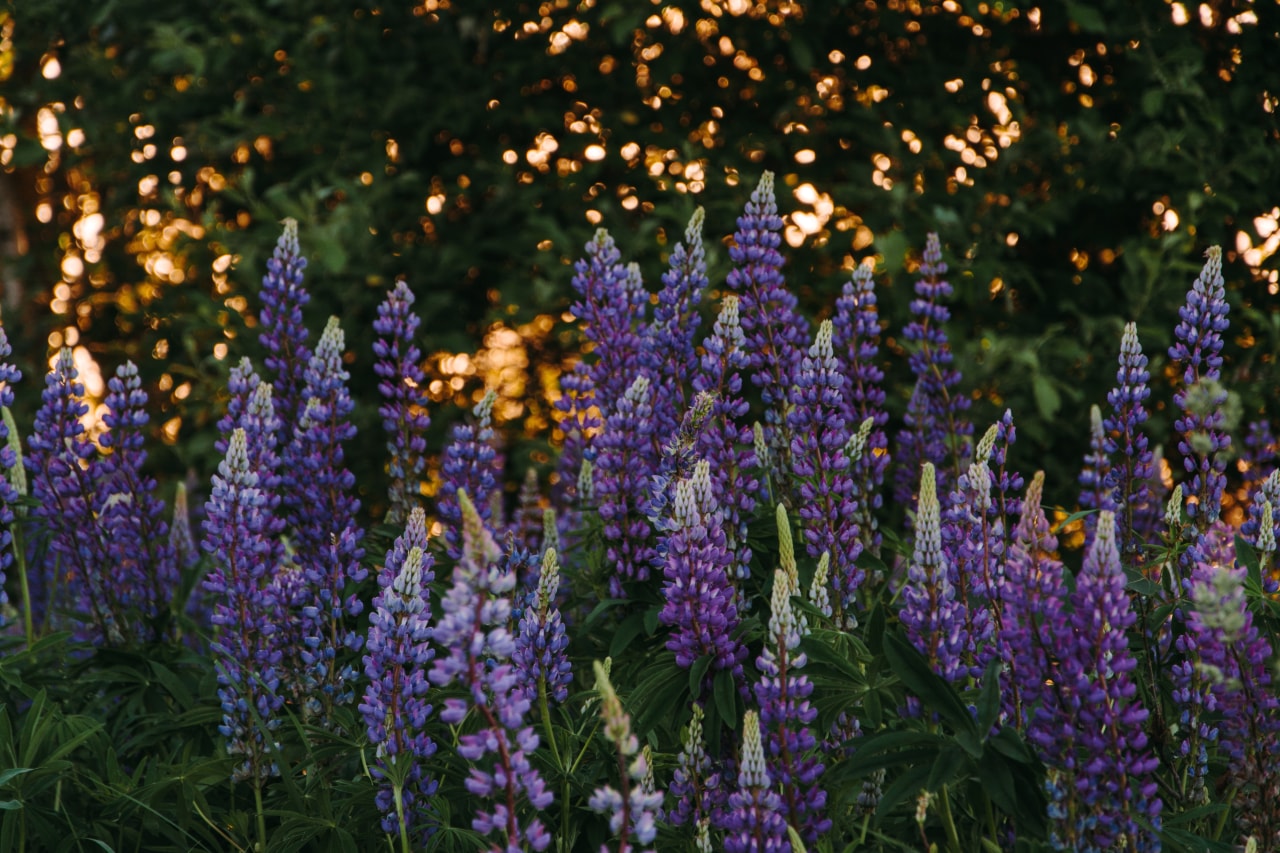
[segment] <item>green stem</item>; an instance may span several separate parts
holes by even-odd
[[[401,853],[410,853],[410,849],[403,803],[403,784],[393,784],[393,794],[398,821],[401,846]]]
[[[949,801],[949,794],[947,786],[943,784],[940,794],[942,818],[948,841],[948,848],[956,853],[960,853],[961,848]]]
[[[257,849],[265,853],[267,846],[267,837],[261,787],[261,781],[257,780],[253,786],[255,797],[256,816],[258,839]]]
[[[539,676],[539,685],[540,712],[548,741],[558,769],[564,772],[564,766],[558,750],[558,746],[553,731],[550,718],[545,676]]]
[[[27,648],[31,648],[35,641],[34,621],[33,617],[31,596],[25,557],[25,548],[20,521],[15,518],[15,523],[11,525],[12,549],[20,581],[24,624]]]

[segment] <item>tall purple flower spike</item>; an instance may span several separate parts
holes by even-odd
[[[4,412],[5,418],[0,423],[0,606],[9,603],[5,590],[6,572],[13,564],[11,527],[15,519],[15,510],[23,496],[17,485],[16,476],[24,470],[18,456],[18,437],[9,431],[9,410],[14,401],[13,386],[23,378],[21,372],[7,360],[13,352],[4,329],[0,325],[0,407]],[[4,627],[4,618],[0,615],[0,628]]]
[[[654,411],[655,431],[662,444],[668,442],[679,427],[684,412],[690,403],[685,390],[697,364],[696,343],[700,320],[697,308],[708,283],[702,233],[705,212],[699,207],[688,222],[683,243],[678,243],[671,253],[667,272],[662,277],[663,286],[654,309],[654,320],[649,326],[639,354],[640,363],[656,391]]]
[[[498,488],[498,466],[492,424],[492,413],[497,394],[490,389],[473,409],[474,423],[461,422],[454,425],[450,444],[445,448],[441,465],[442,482],[437,501],[437,512],[445,526],[449,555],[456,560],[462,553],[462,515],[459,496],[464,492],[475,497],[474,506],[490,530],[494,530],[491,497]]]
[[[377,361],[373,367],[379,379],[378,390],[384,401],[378,410],[388,442],[390,485],[388,495],[391,504],[385,521],[391,524],[402,523],[419,500],[426,442],[425,433],[431,421],[427,413],[426,377],[421,367],[421,353],[413,340],[421,320],[413,311],[414,293],[401,278],[378,309],[378,316],[373,325],[378,337],[373,346]]]
[[[1117,507],[1114,483],[1115,479],[1111,469],[1111,457],[1106,448],[1106,436],[1101,411],[1097,405],[1090,408],[1090,431],[1089,452],[1085,458],[1085,464],[1078,479],[1081,489],[1079,500],[1081,509],[1116,512]],[[1086,548],[1092,543],[1098,515],[1092,513],[1084,519]]]
[[[1143,557],[1142,546],[1154,532],[1160,509],[1148,483],[1156,477],[1154,457],[1142,428],[1148,417],[1145,403],[1150,395],[1148,361],[1142,350],[1135,323],[1127,323],[1122,336],[1116,386],[1108,395],[1111,412],[1103,423],[1105,439],[1104,449],[1113,462],[1107,483],[1112,488],[1116,507],[1122,560],[1127,564],[1137,564]]]
[[[965,612],[955,595],[948,559],[942,550],[941,511],[937,496],[937,476],[932,463],[925,463],[922,468],[915,524],[915,539],[913,556],[908,568],[907,579],[901,590],[904,603],[901,616],[908,637],[937,673],[950,681],[955,681],[967,675],[962,664],[965,642]]]
[[[724,830],[724,850],[728,853],[790,853],[791,849],[782,803],[766,765],[760,719],[756,711],[747,709],[742,724],[743,738],[737,790],[730,794],[727,806],[717,817],[718,826]]]
[[[645,310],[649,303],[648,296],[641,283],[637,266],[623,266],[617,245],[602,227],[585,247],[586,257],[576,263],[572,284],[580,299],[571,306],[572,314],[583,323],[584,336],[594,344],[596,359],[589,371],[598,406],[607,414],[613,411],[627,389],[630,379],[639,372],[645,332]]]
[[[280,444],[287,443],[304,411],[307,400],[304,394],[307,367],[311,357],[307,330],[303,322],[302,311],[311,299],[303,284],[303,275],[307,262],[300,252],[296,220],[286,218],[283,231],[267,264],[267,273],[262,280],[259,341],[267,351],[266,366],[273,376],[273,395],[282,430]]]
[[[608,566],[614,567],[610,579],[610,596],[625,597],[624,582],[643,581],[648,578],[655,554],[652,545],[652,525],[648,518],[649,486],[656,471],[656,454],[652,413],[654,394],[648,379],[642,375],[636,377],[612,413],[606,419],[603,430],[596,440],[597,463],[593,470],[596,496],[601,519]]]

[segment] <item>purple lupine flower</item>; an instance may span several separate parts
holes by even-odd
[[[498,489],[497,451],[494,446],[494,432],[492,426],[492,412],[497,393],[489,389],[472,411],[476,419],[474,424],[460,422],[453,427],[451,442],[444,450],[441,466],[442,483],[437,498],[437,512],[445,527],[449,555],[456,560],[461,556],[462,515],[459,496],[463,493],[475,496],[473,504],[490,530],[494,530],[491,497]]]
[[[1206,251],[1207,261],[1188,294],[1186,305],[1179,309],[1181,321],[1175,329],[1176,342],[1169,348],[1169,355],[1182,369],[1183,386],[1175,393],[1174,401],[1183,413],[1174,423],[1180,435],[1179,450],[1183,454],[1185,470],[1191,475],[1187,512],[1202,533],[1218,518],[1225,481],[1226,452],[1230,446],[1230,437],[1225,433],[1223,408],[1228,394],[1219,383],[1222,358],[1223,334],[1228,326],[1228,310],[1221,268],[1221,249],[1215,245]]]
[[[303,322],[302,310],[310,302],[310,296],[303,285],[303,271],[308,263],[300,253],[296,221],[290,218],[284,221],[284,229],[267,264],[267,272],[262,281],[259,342],[267,350],[266,365],[274,377],[272,384],[276,411],[281,423],[281,444],[287,443],[304,411],[308,400],[305,394],[306,372],[312,353],[307,343],[308,332]]]
[[[169,540],[169,529],[164,517],[164,504],[155,495],[156,481],[142,472],[146,457],[144,429],[149,419],[145,409],[147,398],[134,363],[126,362],[109,381],[104,421],[109,430],[100,437],[100,444],[111,452],[98,463],[95,508],[100,526],[106,534],[106,549],[115,570],[116,593],[123,605],[138,612],[133,629],[140,640],[157,641],[173,635],[170,607],[179,584],[179,563]]]
[[[594,437],[603,423],[595,404],[595,393],[588,366],[579,361],[572,371],[563,372],[559,378],[561,394],[552,404],[552,408],[559,413],[557,428],[564,436],[556,471],[552,478],[551,503],[557,511],[558,533],[567,539],[571,532],[580,529],[580,506],[586,497],[578,493],[577,484],[583,464],[593,463],[595,458]]]
[[[276,771],[272,754],[277,750],[271,735],[280,724],[276,715],[284,702],[278,692],[280,652],[273,640],[277,604],[267,584],[277,568],[271,564],[273,550],[267,539],[269,526],[266,497],[258,486],[258,474],[250,468],[250,456],[245,429],[237,428],[229,439],[226,456],[220,464],[206,508],[202,546],[212,559],[212,566],[204,581],[204,589],[213,599],[212,622],[215,634],[212,650],[217,660],[219,691],[223,712],[221,731],[231,755],[244,757],[232,775],[234,780],[251,780],[257,786]]]
[[[781,800],[773,785],[765,760],[760,720],[755,710],[746,710],[743,721],[743,740],[737,790],[730,794],[726,809],[717,816],[719,827],[724,830],[724,850],[728,853],[789,853],[792,849],[789,839]]]
[[[645,334],[645,312],[650,300],[641,283],[638,269],[635,265],[625,266],[620,262],[621,255],[607,230],[600,228],[585,247],[586,257],[576,263],[572,284],[580,299],[571,306],[571,313],[583,323],[583,335],[594,344],[597,358],[589,371],[599,409],[607,414],[613,411],[627,389],[629,380],[639,369]]]
[[[606,420],[603,430],[596,441],[598,455],[593,470],[598,511],[602,522],[607,565],[613,567],[609,582],[610,595],[619,598],[626,597],[624,582],[647,580],[655,553],[652,542],[652,526],[648,518],[649,486],[655,473],[657,456],[652,415],[653,395],[649,379],[638,375]]]
[[[1270,422],[1264,418],[1251,421],[1247,426],[1240,459],[1243,483],[1250,490],[1263,481],[1275,465],[1280,447],[1272,431]]]
[[[117,585],[109,574],[112,564],[95,513],[97,498],[96,481],[98,454],[92,442],[87,439],[81,419],[88,411],[70,347],[62,349],[46,379],[46,384],[28,441],[27,467],[30,473],[32,494],[37,502],[30,515],[48,536],[50,557],[42,576],[45,588],[59,599],[44,602],[46,615],[56,607],[69,605],[76,611],[76,621],[83,635],[97,644],[118,645],[127,642],[131,632]]]
[[[1131,674],[1138,663],[1129,650],[1127,632],[1137,619],[1130,604],[1117,544],[1114,512],[1103,511],[1071,598],[1072,611],[1058,644],[1060,663],[1051,696],[1038,710],[1044,724],[1035,730],[1044,736],[1035,741],[1055,771],[1063,801],[1051,803],[1051,830],[1059,843],[1069,843],[1072,849],[1110,849],[1122,838],[1132,851],[1157,851],[1160,840],[1143,827],[1140,820],[1159,830],[1161,806],[1153,774],[1159,762],[1150,752],[1144,727],[1148,713],[1137,696],[1137,685]]]
[[[941,484],[945,488],[953,477],[959,477],[962,462],[969,454],[969,440],[973,428],[964,415],[970,405],[969,397],[958,393],[961,375],[953,365],[953,355],[943,326],[950,318],[950,312],[941,302],[953,295],[953,288],[944,277],[947,271],[937,233],[929,233],[920,268],[921,279],[914,285],[917,298],[910,303],[914,319],[904,329],[903,338],[913,346],[908,361],[917,381],[905,417],[906,428],[899,432],[899,445],[903,448],[895,478],[895,500],[907,506],[912,501],[916,472],[923,462],[931,462],[938,468]]]
[[[401,278],[378,309],[378,318],[373,325],[378,337],[373,346],[377,361],[373,369],[379,378],[378,389],[384,401],[378,410],[388,439],[390,485],[389,492],[390,507],[385,520],[392,524],[402,523],[418,500],[426,446],[425,433],[431,421],[427,413],[426,377],[421,367],[421,352],[413,342],[420,320],[413,310],[414,294],[405,281]]]
[[[518,493],[517,505],[510,531],[518,545],[535,553],[541,553],[544,549],[544,511],[536,467],[529,467]]]
[[[795,579],[780,567],[775,573],[768,633],[763,652],[756,661],[762,677],[754,686],[769,774],[779,792],[787,822],[798,831],[807,844],[812,844],[831,828],[831,821],[824,816],[827,794],[818,784],[824,766],[814,753],[816,740],[810,728],[817,716],[817,710],[808,701],[814,686],[801,671],[807,660],[799,649],[802,627],[791,605],[791,596],[800,594]]]
[[[750,574],[751,549],[746,544],[747,522],[755,508],[760,485],[753,473],[761,466],[752,447],[752,430],[740,422],[750,408],[741,395],[742,382],[740,373],[748,364],[744,337],[740,322],[738,297],[726,294],[711,334],[704,339],[702,356],[692,382],[696,392],[714,395],[714,406],[709,427],[700,433],[695,452],[710,464],[715,497],[724,514],[724,527],[729,549],[735,556],[735,565],[731,576],[740,581]]]
[[[516,645],[507,627],[512,609],[509,596],[517,584],[513,573],[504,570],[500,550],[465,490],[457,494],[462,520],[462,555],[453,572],[453,584],[441,603],[443,614],[434,630],[434,640],[445,653],[436,659],[427,678],[439,688],[458,682],[468,693],[467,699],[448,697],[439,718],[448,725],[459,725],[474,708],[480,721],[481,730],[460,735],[457,752],[473,765],[465,786],[470,793],[488,802],[473,818],[472,828],[483,835],[498,834],[501,840],[492,842],[492,851],[521,850],[525,845],[541,852],[551,839],[539,818],[522,819],[516,810],[518,800],[526,800],[534,809],[544,810],[554,799],[528,758],[540,741],[533,728],[524,724],[531,704],[519,682],[519,674],[509,661]],[[492,770],[483,769],[479,764],[491,752],[494,756]]]
[[[800,517],[805,523],[804,537],[809,556],[815,558],[829,552],[837,618],[845,625],[854,624],[854,597],[865,573],[854,564],[862,549],[856,521],[855,487],[852,468],[844,451],[851,434],[844,420],[842,390],[845,380],[832,350],[832,322],[824,320],[794,376],[787,422],[792,436],[790,449],[795,499]]]
[[[1079,504],[1082,509],[1116,512],[1117,506],[1114,482],[1115,478],[1111,469],[1111,459],[1106,447],[1106,436],[1100,407],[1093,405],[1090,410],[1090,431],[1089,452],[1085,458],[1085,464],[1078,478],[1080,487]],[[1085,548],[1091,546],[1097,522],[1097,514],[1091,514],[1084,518]]]
[[[773,172],[765,171],[737,223],[730,255],[734,267],[726,277],[726,285],[741,299],[740,313],[752,382],[759,388],[766,411],[766,438],[776,457],[775,479],[783,481],[789,466],[786,459],[790,443],[785,418],[789,390],[799,367],[808,333],[808,323],[798,311],[796,297],[787,288],[781,271],[784,261],[780,252],[782,220],[777,211]]]
[[[1200,656],[1199,665],[1206,677],[1219,714],[1219,746],[1226,760],[1228,784],[1238,793],[1233,809],[1242,838],[1252,835],[1273,844],[1280,836],[1280,808],[1273,795],[1280,787],[1280,766],[1274,758],[1280,746],[1280,702],[1272,686],[1271,666],[1272,647],[1255,623],[1244,594],[1245,568],[1201,563],[1192,579],[1190,596],[1195,606],[1186,618],[1187,631],[1193,635]]]
[[[1273,544],[1280,533],[1280,527],[1272,526],[1279,521],[1276,511],[1280,506],[1280,469],[1273,469],[1252,493],[1246,520],[1241,526],[1240,533],[1243,538],[1256,549],[1261,550],[1265,537],[1270,536],[1270,540]],[[1264,507],[1269,505],[1272,513],[1273,525],[1267,525],[1263,517]],[[1263,581],[1270,580],[1264,574]]]
[[[1122,561],[1134,565],[1142,559],[1142,544],[1154,531],[1160,509],[1148,485],[1156,475],[1153,455],[1141,427],[1149,417],[1144,403],[1150,395],[1148,361],[1142,351],[1135,323],[1126,323],[1122,337],[1116,386],[1107,396],[1112,411],[1104,422],[1104,450],[1113,462],[1107,485],[1112,489],[1117,510]]]
[[[560,704],[565,701],[573,678],[571,666],[566,653],[569,641],[556,601],[560,580],[557,554],[553,547],[543,551],[541,569],[536,588],[528,594],[524,612],[520,619],[512,659],[521,678],[529,700],[540,702],[544,708],[548,699]]]
[[[709,464],[703,460],[696,465],[693,476],[676,484],[664,574],[664,603],[659,620],[673,629],[666,646],[675,653],[678,665],[687,669],[702,655],[711,655],[712,661],[708,679],[713,671],[727,670],[740,680],[747,650],[734,635],[739,621],[734,589],[730,580],[734,558],[727,546],[723,525],[723,515],[717,504],[712,490]]]
[[[697,307],[708,284],[702,234],[704,211],[699,207],[688,222],[683,243],[678,243],[670,254],[668,271],[662,276],[663,286],[654,309],[654,317],[641,347],[639,361],[656,392],[654,409],[655,433],[661,442],[666,443],[679,426],[683,413],[689,404],[685,389],[697,361],[695,343],[700,322]]]
[[[915,523],[914,553],[908,568],[907,579],[901,590],[904,605],[900,615],[909,639],[929,662],[934,671],[950,681],[956,681],[966,674],[963,665],[965,613],[955,596],[949,563],[942,549],[941,512],[937,497],[937,477],[933,464],[927,461],[922,467]]]
[[[23,498],[14,479],[15,474],[22,471],[22,465],[14,446],[21,448],[17,443],[17,436],[11,433],[9,425],[10,419],[9,410],[14,401],[13,386],[21,379],[22,373],[8,361],[12,349],[4,329],[0,325],[0,407],[3,411],[4,419],[0,421],[0,612],[9,601],[5,589],[7,571],[15,560],[11,550],[13,543],[11,528],[15,520],[15,509]],[[0,614],[0,627],[4,627],[4,617]]]
[[[841,297],[837,299],[833,335],[833,346],[846,378],[842,399],[846,423],[850,426],[872,420],[862,454],[853,462],[854,497],[859,535],[864,547],[878,555],[882,539],[875,514],[883,504],[882,487],[886,470],[890,462],[886,429],[888,415],[885,409],[884,372],[877,363],[880,347],[880,327],[872,265],[863,263],[856,266],[851,281],[845,283]]]
[[[720,774],[714,770],[712,762],[706,752],[703,736],[704,709],[702,705],[696,702],[692,706],[692,718],[683,738],[682,747],[669,791],[676,800],[676,806],[666,814],[672,824],[678,826],[688,823],[696,827],[710,821],[711,817],[723,804],[723,793],[720,783]]]
[[[395,540],[378,579],[380,591],[373,601],[363,667],[369,681],[359,708],[377,754],[372,776],[382,782],[377,796],[384,832],[399,833],[404,840],[438,785],[426,772],[424,762],[436,753],[436,745],[424,731],[432,706],[424,699],[429,686],[425,675],[435,654],[431,646],[429,585],[434,578],[432,557],[422,550],[427,538],[424,512],[420,506],[410,510],[405,531]]]
[[[606,739],[615,744],[621,790],[606,785],[595,789],[587,804],[593,811],[609,815],[611,834],[619,840],[618,853],[632,853],[634,843],[642,847],[652,843],[656,834],[656,821],[660,812],[663,794],[652,787],[652,773],[647,749],[641,753],[637,739],[630,729],[630,716],[625,712],[604,668],[597,660],[593,665],[598,690],[601,695],[601,711]],[[609,846],[603,845],[600,853],[607,853]]]

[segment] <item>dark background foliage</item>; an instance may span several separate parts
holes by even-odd
[[[1104,403],[1123,321],[1135,318],[1158,376],[1180,303],[1211,243],[1224,245],[1232,306],[1231,387],[1275,388],[1280,335],[1273,233],[1278,218],[1280,10],[1274,3],[982,2],[724,0],[547,2],[350,4],[333,0],[227,0],[214,4],[10,0],[0,26],[4,321],[29,379],[40,375],[48,345],[75,340],[109,372],[126,357],[137,361],[170,433],[154,464],[203,476],[214,466],[213,429],[226,370],[243,354],[256,355],[256,284],[285,216],[300,220],[315,330],[331,312],[343,316],[359,391],[371,392],[370,319],[389,282],[404,274],[418,292],[436,397],[466,400],[501,374],[516,473],[547,458],[525,438],[548,421],[546,393],[575,343],[561,315],[569,303],[569,265],[599,221],[655,284],[662,257],[697,204],[706,207],[708,236],[723,237],[762,170],[774,169],[795,242],[787,271],[811,315],[826,312],[855,260],[877,256],[890,349],[908,311],[913,258],[929,230],[940,231],[957,290],[952,330],[980,426],[1012,406],[1021,431],[1014,464],[1048,469],[1051,497],[1070,503],[1092,403]],[[362,396],[357,465],[380,466],[374,402]],[[1277,406],[1273,394],[1244,393],[1246,414]],[[896,374],[889,405],[902,409],[911,385]],[[19,408],[33,408],[38,380],[21,387]],[[728,254],[713,250],[713,282],[723,280]],[[443,406],[433,414],[437,434],[457,413]],[[1157,410],[1153,433],[1169,433]]]

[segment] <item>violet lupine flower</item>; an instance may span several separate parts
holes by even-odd
[[[855,486],[850,462],[844,451],[851,434],[844,420],[842,390],[845,380],[832,350],[832,322],[824,320],[794,376],[787,422],[792,435],[790,453],[798,513],[805,524],[804,536],[808,555],[814,558],[829,552],[837,618],[845,625],[853,624],[856,592],[866,574],[854,564],[862,549],[856,521]]]
[[[711,816],[724,806],[724,797],[720,779],[720,773],[715,771],[711,759],[706,753],[703,732],[704,709],[702,705],[696,702],[692,706],[692,719],[684,734],[682,747],[669,791],[676,800],[675,808],[667,813],[667,818],[673,825],[678,826],[688,823],[696,827],[711,820]]]
[[[434,577],[432,557],[421,548],[427,538],[424,514],[420,506],[411,509],[405,530],[395,541],[378,578],[380,590],[372,605],[363,668],[369,681],[359,708],[376,751],[374,778],[381,781],[377,798],[384,831],[405,837],[438,785],[427,774],[423,763],[436,753],[436,745],[424,731],[432,707],[425,699],[429,686],[425,675],[435,654],[431,646],[429,586]]]
[[[1142,560],[1142,547],[1147,537],[1153,534],[1160,509],[1147,483],[1156,477],[1153,455],[1141,427],[1149,417],[1144,403],[1150,395],[1148,361],[1142,351],[1135,323],[1126,323],[1122,337],[1116,387],[1107,394],[1111,412],[1104,422],[1104,450],[1113,462],[1107,484],[1112,491],[1117,510],[1122,562],[1135,564]]]
[[[601,695],[601,711],[606,739],[615,744],[621,791],[608,785],[597,788],[590,797],[588,805],[593,811],[609,815],[611,834],[619,840],[618,853],[633,853],[633,842],[642,847],[652,843],[656,835],[656,821],[660,813],[663,795],[652,787],[652,773],[647,750],[640,752],[637,738],[630,730],[630,717],[624,710],[604,667],[597,660],[593,665],[598,690]],[[603,845],[600,853],[608,853],[609,845]]]
[[[755,710],[746,710],[743,721],[743,740],[737,790],[730,794],[726,809],[717,816],[719,827],[724,830],[724,850],[728,853],[790,853],[791,849],[782,802],[774,787],[765,760],[760,720]]]
[[[963,667],[965,610],[956,599],[948,560],[942,549],[941,512],[937,497],[937,477],[933,464],[927,461],[922,467],[918,505],[916,511],[914,553],[908,568],[907,579],[901,590],[904,605],[900,615],[909,639],[928,661],[936,673],[953,682],[967,674]]]
[[[833,346],[846,379],[842,400],[846,425],[860,424],[870,417],[872,422],[863,452],[853,463],[854,499],[857,509],[855,516],[861,541],[874,555],[879,553],[881,540],[876,513],[884,503],[881,489],[890,460],[886,429],[888,415],[885,409],[884,372],[877,363],[880,347],[880,327],[872,265],[864,263],[856,266],[851,281],[845,283],[841,297],[837,299],[833,333]]]
[[[569,641],[556,601],[560,580],[557,554],[553,547],[543,551],[541,569],[536,588],[528,594],[524,612],[520,619],[512,659],[522,681],[530,702],[539,702],[544,709],[548,699],[560,704],[565,701],[573,678],[571,666],[566,653]]]
[[[734,559],[727,546],[723,525],[723,515],[716,502],[712,488],[709,463],[698,462],[692,477],[676,484],[664,574],[663,594],[665,602],[658,618],[673,630],[665,646],[675,653],[677,664],[688,669],[700,656],[709,655],[713,660],[707,678],[719,670],[727,670],[739,681],[747,650],[734,635],[739,621],[734,589],[730,580]]]
[[[224,718],[219,730],[226,740],[229,754],[245,759],[234,771],[232,780],[250,780],[257,786],[276,771],[272,756],[276,748],[271,734],[280,724],[276,716],[284,701],[278,692],[280,652],[273,640],[277,605],[267,585],[276,568],[271,562],[273,550],[267,539],[269,528],[266,495],[258,488],[258,474],[251,469],[246,431],[238,427],[230,437],[226,456],[220,464],[206,508],[202,546],[212,559],[212,566],[202,585],[213,601],[212,622],[215,634],[212,650],[217,659],[219,692]]]
[[[747,522],[755,508],[760,485],[753,473],[762,463],[752,448],[752,429],[739,423],[750,408],[741,395],[741,372],[748,364],[744,337],[740,322],[738,297],[725,295],[711,334],[704,339],[702,356],[692,382],[695,391],[714,395],[714,406],[709,427],[699,435],[695,452],[710,464],[714,496],[724,515],[724,526],[728,547],[735,556],[735,565],[731,576],[740,581],[750,575],[751,550],[746,544]]]
[[[1241,452],[1242,476],[1245,487],[1251,489],[1262,482],[1275,465],[1280,447],[1271,429],[1270,422],[1264,418],[1248,422]]]
[[[903,337],[914,346],[908,360],[916,381],[905,419],[906,428],[899,432],[899,445],[903,448],[895,478],[895,499],[908,506],[912,501],[916,472],[922,463],[931,461],[939,470],[941,484],[945,489],[951,477],[959,476],[961,463],[969,454],[969,440],[973,427],[963,416],[970,406],[970,398],[957,392],[962,374],[953,366],[953,355],[943,326],[950,318],[950,312],[941,302],[953,295],[953,287],[944,279],[948,267],[943,261],[938,234],[929,233],[920,268],[921,279],[915,285],[916,298],[910,305],[914,319],[904,328]]]
[[[613,568],[609,581],[610,595],[619,598],[627,597],[623,582],[648,580],[655,553],[652,543],[652,526],[648,518],[649,495],[648,488],[654,476],[657,455],[654,446],[652,409],[653,395],[649,380],[642,375],[636,378],[605,422],[604,429],[596,440],[598,455],[593,470],[598,511],[602,522],[607,564]]]
[[[85,425],[79,420],[88,412],[71,349],[63,347],[47,377],[41,403],[28,438],[27,463],[36,504],[30,515],[49,537],[50,558],[42,576],[45,587],[69,598],[45,602],[47,615],[54,607],[70,605],[76,612],[76,621],[85,636],[96,644],[120,645],[132,635],[118,586],[108,574],[112,564],[95,514],[97,498],[96,478],[99,453],[85,435]]]
[[[801,639],[801,625],[791,605],[791,597],[800,591],[786,571],[780,568],[775,571],[768,636],[762,653],[756,661],[762,677],[754,686],[769,774],[779,792],[787,822],[798,831],[807,844],[812,844],[831,828],[831,821],[824,816],[827,794],[818,784],[824,766],[815,754],[816,740],[810,728],[818,713],[808,702],[814,686],[801,671],[807,659],[798,649]]]
[[[281,444],[288,441],[305,409],[308,398],[304,395],[306,372],[312,353],[307,343],[308,332],[303,322],[302,311],[311,299],[303,284],[303,271],[308,263],[300,253],[296,221],[290,218],[284,221],[284,229],[268,262],[260,293],[262,304],[259,319],[262,329],[259,335],[260,344],[267,350],[266,365],[273,375],[273,388],[276,411],[282,426]]]
[[[1072,611],[1058,644],[1060,662],[1051,697],[1039,709],[1042,725],[1036,726],[1037,744],[1056,771],[1062,799],[1050,804],[1052,830],[1057,840],[1072,849],[1108,850],[1121,841],[1134,851],[1159,851],[1160,841],[1139,823],[1140,818],[1159,830],[1161,807],[1153,774],[1159,762],[1149,750],[1144,726],[1148,713],[1139,700],[1132,674],[1137,662],[1128,648],[1127,632],[1136,620],[1125,586],[1126,580],[1119,556],[1113,511],[1103,511],[1071,597]]]
[[[1280,838],[1280,808],[1274,800],[1274,793],[1280,789],[1280,766],[1274,758],[1280,746],[1280,703],[1273,689],[1270,662],[1273,647],[1258,629],[1244,593],[1245,568],[1201,563],[1192,578],[1191,597],[1196,605],[1186,618],[1187,631],[1193,635],[1200,655],[1199,666],[1205,674],[1219,714],[1219,746],[1226,759],[1228,781],[1238,795],[1233,808],[1241,837],[1252,835],[1273,842]]]
[[[437,500],[437,512],[445,527],[449,555],[454,559],[461,557],[461,539],[462,519],[460,496],[463,492],[476,497],[473,504],[490,530],[494,530],[491,496],[497,490],[499,481],[492,423],[492,412],[497,393],[490,389],[473,409],[475,424],[461,422],[453,426],[451,442],[444,450],[441,466],[442,482]]]
[[[781,271],[784,261],[780,252],[782,220],[777,211],[773,172],[765,171],[737,223],[730,255],[734,267],[726,277],[726,286],[740,298],[741,325],[745,336],[752,382],[760,389],[766,412],[766,437],[777,458],[775,477],[785,481],[786,457],[790,442],[784,420],[788,394],[805,348],[804,342],[808,337],[808,323],[797,310],[797,298],[787,288]]]
[[[589,371],[600,411],[611,413],[626,392],[628,380],[639,370],[645,335],[644,320],[649,298],[640,282],[638,267],[622,265],[621,255],[607,230],[600,228],[585,247],[586,257],[576,262],[572,285],[580,298],[569,309],[583,324],[583,335],[595,345],[596,360]]]
[[[21,463],[16,452],[17,436],[10,433],[9,410],[14,401],[13,387],[21,378],[21,372],[7,360],[13,352],[4,330],[0,325],[0,407],[5,417],[0,423],[0,606],[9,603],[5,588],[7,571],[14,561],[11,549],[13,542],[11,528],[15,520],[15,508],[21,503],[22,496],[14,480],[14,473],[21,470]],[[0,627],[4,627],[4,617],[0,614]]]
[[[595,402],[595,393],[588,366],[578,361],[573,370],[562,373],[559,378],[561,394],[552,404],[552,408],[559,413],[557,427],[563,432],[564,438],[551,491],[551,505],[557,509],[558,533],[567,540],[573,531],[580,529],[580,506],[587,501],[576,487],[583,464],[593,463],[596,457],[592,439],[602,424]]]
[[[679,426],[682,415],[689,403],[684,390],[697,362],[695,343],[700,321],[697,308],[708,282],[702,234],[704,211],[699,207],[688,222],[683,243],[678,243],[671,252],[668,271],[662,276],[663,286],[654,309],[653,323],[649,326],[639,354],[639,361],[656,391],[654,413],[656,435],[665,443]]]
[[[1273,523],[1280,520],[1275,512],[1280,506],[1280,469],[1273,469],[1252,493],[1247,517],[1240,529],[1241,536],[1256,549],[1261,550],[1264,539],[1269,533],[1270,540],[1274,543],[1280,534],[1280,527],[1266,525],[1263,518],[1264,508],[1268,504],[1272,510]],[[1264,583],[1269,578],[1263,577]]]
[[[427,413],[426,378],[420,364],[421,352],[413,342],[420,320],[413,311],[414,293],[402,278],[378,308],[378,317],[372,326],[379,337],[372,346],[377,360],[373,368],[379,378],[378,389],[384,401],[378,410],[388,441],[390,485],[388,495],[391,504],[385,521],[392,524],[402,523],[418,500],[426,446],[425,433],[431,421]]]
[[[1106,436],[1100,408],[1095,405],[1090,408],[1090,433],[1089,452],[1085,458],[1085,464],[1078,479],[1081,490],[1078,501],[1082,509],[1113,512],[1117,510],[1115,491],[1110,457],[1106,449]],[[1091,514],[1084,518],[1085,548],[1091,546],[1097,522],[1097,514]]]
[[[1184,467],[1191,476],[1187,512],[1202,533],[1218,518],[1226,479],[1224,474],[1230,439],[1225,432],[1223,407],[1228,393],[1219,383],[1222,358],[1223,334],[1228,326],[1228,310],[1221,268],[1221,248],[1214,245],[1206,251],[1207,261],[1188,294],[1186,305],[1179,309],[1181,321],[1175,329],[1176,342],[1169,348],[1169,355],[1182,369],[1183,386],[1175,393],[1174,401],[1184,414],[1174,422],[1181,437],[1178,447],[1184,458]]]
[[[453,572],[453,584],[441,603],[443,614],[434,629],[434,640],[445,653],[436,659],[427,678],[441,689],[457,682],[468,694],[467,698],[448,697],[439,718],[448,725],[459,725],[474,707],[480,722],[481,730],[460,735],[458,753],[473,765],[466,786],[470,793],[487,801],[472,821],[472,828],[483,835],[499,834],[490,847],[495,851],[517,851],[527,846],[541,852],[551,839],[539,818],[520,819],[515,807],[522,799],[538,810],[546,809],[554,799],[528,757],[538,747],[539,739],[533,728],[524,724],[531,704],[510,661],[516,645],[507,627],[512,609],[509,596],[516,586],[516,577],[502,566],[500,550],[465,490],[456,494],[462,519],[462,555]],[[487,754],[494,754],[492,770],[479,766]]]

